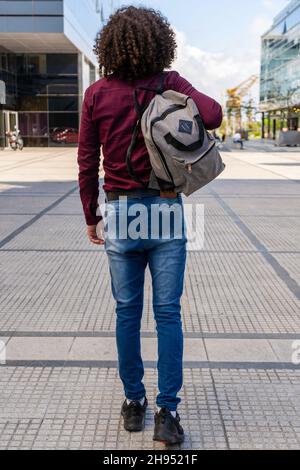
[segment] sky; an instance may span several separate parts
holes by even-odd
[[[195,87],[219,100],[224,101],[226,89],[237,85],[253,74],[259,74],[260,60],[260,37],[271,25],[274,17],[290,2],[286,0],[150,0],[115,1],[115,6],[128,4],[149,6],[160,10],[169,20],[177,34],[178,50],[178,57],[172,67],[188,79]],[[253,91],[254,97],[258,97],[258,86]]]

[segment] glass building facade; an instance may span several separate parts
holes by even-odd
[[[6,132],[18,127],[23,137],[26,146],[76,146],[78,142],[79,120],[83,95],[86,88],[98,78],[96,58],[93,53],[93,46],[95,38],[112,6],[112,2],[103,2],[95,0],[8,0],[4,1],[0,0],[0,80],[4,82],[6,90],[5,104],[0,105],[0,148],[7,145]]]
[[[260,109],[262,112],[262,136],[276,139],[280,130],[298,130],[300,126],[300,24],[300,0],[294,0],[275,18],[272,27],[262,38],[261,82],[260,85]]]

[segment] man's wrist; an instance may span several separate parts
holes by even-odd
[[[101,215],[94,217],[87,217],[86,220],[86,225],[89,226],[96,226],[102,219],[103,221],[103,216],[99,216]]]

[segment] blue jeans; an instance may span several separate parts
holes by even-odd
[[[160,407],[165,407],[174,412],[181,400],[177,395],[182,387],[183,377],[183,338],[180,301],[183,291],[184,275],[186,260],[186,235],[182,200],[180,194],[176,200],[148,197],[109,202],[107,213],[108,226],[114,218],[116,228],[114,236],[106,235],[105,248],[108,256],[111,279],[112,292],[116,302],[116,334],[120,377],[123,383],[125,395],[129,400],[139,400],[147,394],[143,383],[144,369],[141,353],[140,333],[143,305],[145,268],[149,265],[152,279],[153,295],[153,307],[158,337],[158,383],[159,393],[155,404]],[[135,204],[142,204],[146,210],[145,225],[142,236],[124,238],[124,234],[120,235],[121,214],[125,214]],[[174,208],[175,203],[179,217],[175,222],[175,216],[170,218],[170,234],[165,234],[163,224],[168,217],[168,212]],[[154,206],[163,211],[159,220],[151,217],[151,210]],[[131,214],[126,223],[127,229],[134,218]]]

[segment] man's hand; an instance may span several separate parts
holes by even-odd
[[[104,225],[103,221],[104,220],[100,221],[98,225],[95,225],[87,226],[87,233],[88,237],[91,242],[92,243],[98,245],[104,245],[105,243],[104,229]]]

